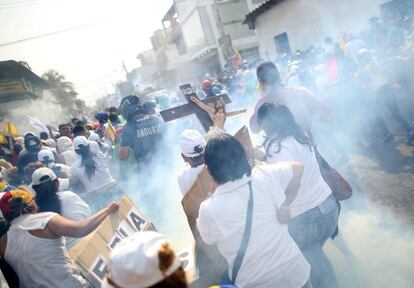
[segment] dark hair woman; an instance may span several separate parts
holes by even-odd
[[[59,180],[53,170],[45,167],[35,170],[32,176],[32,187],[36,193],[35,201],[38,207],[39,212],[53,212],[73,221],[81,221],[87,218],[91,215],[91,212],[88,204],[83,201],[78,195],[70,191],[59,192]],[[74,246],[78,241],[78,239],[72,238],[67,238],[66,242],[68,249]]]
[[[105,158],[101,153],[95,153],[91,149],[92,145],[90,141],[83,136],[79,136],[74,139],[74,145],[75,151],[81,158],[74,162],[70,170],[71,178],[71,185],[79,185],[82,190],[92,197],[96,192],[105,192],[115,187],[116,183],[109,170],[109,168]],[[96,203],[96,196],[93,201]]]
[[[19,279],[20,287],[87,287],[87,284],[68,255],[63,237],[83,237],[94,231],[107,216],[119,209],[118,204],[113,203],[93,216],[83,221],[78,222],[72,221],[52,212],[38,213],[38,208],[30,192],[16,189],[5,193],[0,200],[0,208],[6,221],[12,225],[5,236],[0,239],[0,256],[6,260],[16,273]]]
[[[36,193],[36,203],[39,209],[39,212],[53,212],[62,215],[62,204],[60,200],[58,195],[59,185],[59,180],[56,178],[51,178],[47,176],[44,176],[44,179],[39,179],[44,182],[37,185],[32,186]],[[43,169],[48,169],[47,167]]]
[[[82,165],[85,169],[85,176],[86,176],[90,179],[94,176],[97,169],[97,164],[93,156],[95,156],[91,153],[89,145],[85,146],[83,145],[79,145],[75,151],[75,152],[81,156],[81,161]]]
[[[284,205],[288,205],[295,196],[300,185],[303,169],[303,165],[294,161],[277,165],[261,165],[251,170],[244,147],[236,138],[227,134],[223,134],[210,139],[205,148],[205,163],[214,181],[212,196],[201,203],[197,223],[197,227],[203,241],[209,245],[216,245],[228,263],[230,268],[229,274],[237,287],[310,287],[308,283],[310,267],[297,246],[289,235],[287,225],[278,219],[278,212]],[[244,254],[241,263],[236,260]]]
[[[297,161],[304,164],[304,170],[301,185],[292,203],[283,207],[283,215],[289,215],[289,230],[290,234],[297,244],[311,266],[311,279],[314,287],[337,287],[337,280],[332,265],[323,250],[323,246],[327,239],[336,232],[339,214],[339,208],[330,188],[322,177],[317,159],[311,141],[305,134],[296,122],[291,112],[286,106],[267,103],[260,107],[257,120],[266,134],[266,140],[264,144],[266,152],[266,163],[276,163],[284,161]]]
[[[296,122],[293,115],[287,106],[283,105],[276,105],[272,103],[266,103],[258,110],[258,121],[266,135],[266,142],[262,145],[266,147],[266,155],[271,156],[269,149],[275,144],[277,148],[271,153],[278,153],[281,149],[281,144],[283,140],[289,137],[293,137],[298,142],[309,147],[310,151],[312,151],[312,143],[309,137],[307,137],[300,126]]]

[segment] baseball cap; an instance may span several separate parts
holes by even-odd
[[[183,131],[180,136],[179,140],[181,152],[184,156],[192,158],[200,156],[204,151],[205,145],[206,147],[206,142],[204,138],[197,130],[189,129],[184,131]]]
[[[38,157],[38,161],[43,162],[48,162],[55,161],[55,158],[52,151],[48,149],[44,149],[40,151],[39,150]]]
[[[145,232],[138,232],[123,240],[112,250],[109,260],[109,275],[112,281],[121,287],[130,287],[141,288],[150,287],[158,283],[175,272],[181,267],[181,263],[178,257],[174,255],[174,258],[171,265],[163,273],[160,269],[159,256],[159,252],[168,241],[165,236],[157,232],[149,231]],[[112,287],[107,283],[102,287]]]
[[[46,182],[50,180],[52,181],[58,178],[57,177],[57,176],[51,169],[44,167],[36,169],[32,175],[32,185],[39,185]]]
[[[98,134],[94,132],[91,132],[90,136],[89,136],[88,140],[91,141],[99,142],[100,140],[100,138]]]
[[[77,136],[73,141],[75,151],[76,150],[80,148],[80,146],[85,146],[85,147],[89,145],[89,140],[84,136]]]

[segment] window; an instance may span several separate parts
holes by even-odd
[[[200,20],[200,14],[199,16],[198,10],[194,10],[194,11],[186,20],[182,25],[182,28],[187,47],[190,50],[205,46],[206,42],[205,36],[204,34],[204,30]]]
[[[289,41],[287,33],[285,32],[274,37],[275,44],[277,53],[280,55],[285,54],[291,54],[291,50]]]

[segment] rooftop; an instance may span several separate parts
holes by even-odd
[[[255,29],[255,24],[257,17],[258,17],[265,12],[274,6],[286,0],[269,0],[264,2],[259,6],[255,9],[248,13],[242,23],[248,25],[251,30]]]
[[[12,60],[6,61],[0,61],[0,80],[19,80],[23,79],[44,88],[48,86],[45,80],[40,77],[29,69],[24,65],[16,61]]]

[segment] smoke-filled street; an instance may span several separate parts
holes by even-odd
[[[414,0],[318,1],[294,0],[161,0],[144,1],[123,0],[0,0],[0,195],[0,288],[8,287],[197,288],[389,288],[414,288],[414,102]]]

